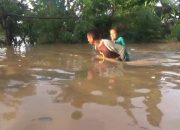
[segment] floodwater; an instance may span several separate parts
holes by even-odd
[[[152,58],[158,61],[163,61],[156,65],[147,65],[136,66],[119,63],[112,63],[105,61],[100,61],[93,59],[92,50],[90,46],[84,44],[68,45],[44,45],[32,47],[27,47],[23,46],[14,48],[0,48],[0,130],[121,130],[180,130],[180,43],[160,43],[152,44],[148,43],[146,44],[133,44],[128,46],[129,52],[132,60],[145,59]]]

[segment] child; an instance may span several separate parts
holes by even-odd
[[[118,35],[120,34],[120,33],[118,28],[116,27],[112,28],[110,30],[110,35],[112,42],[114,42],[116,44],[120,44],[125,50],[125,59],[128,60],[129,60],[129,54],[127,53],[126,44],[123,37]]]
[[[87,33],[87,39],[90,44],[94,46],[96,51],[104,57],[109,58],[116,58],[122,61],[125,61],[126,60],[125,57],[124,53],[125,51],[124,47],[120,46],[122,45],[117,45],[113,43],[111,43],[113,42],[107,39],[101,39],[98,33],[97,34],[97,30],[93,30]]]

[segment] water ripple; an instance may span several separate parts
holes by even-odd
[[[168,87],[173,88],[178,87],[180,85],[180,81],[179,76],[180,78],[180,73],[171,71],[162,71],[161,73],[162,75],[160,81],[160,86],[164,87]]]
[[[70,72],[59,69],[47,69],[37,68],[33,68],[29,70],[38,71],[44,71],[53,72],[67,74],[74,75],[75,73],[74,72]]]
[[[169,71],[162,71],[161,73],[165,75],[174,76],[180,76],[180,73]]]
[[[33,68],[29,70],[34,71],[32,74],[32,76],[39,80],[51,80],[56,82],[61,81],[71,80],[75,78],[75,74],[74,72],[70,72],[60,69],[47,69],[37,68]]]

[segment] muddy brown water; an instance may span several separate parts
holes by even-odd
[[[111,63],[106,61],[102,62],[93,58],[91,46],[84,44],[71,45],[67,44],[44,45],[32,47],[27,47],[23,46],[14,48],[0,48],[0,130],[121,130],[179,130],[180,126],[180,43],[160,43],[152,44],[148,43],[146,44],[129,44],[128,49],[132,60],[143,59],[152,59],[163,62],[157,65],[134,66],[132,65]]]

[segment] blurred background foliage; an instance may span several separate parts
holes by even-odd
[[[14,44],[15,45],[23,43],[29,44],[40,43],[82,43],[86,42],[86,34],[89,29],[97,27],[102,34],[102,36],[108,38],[109,36],[109,29],[113,26],[118,26],[122,29],[120,31],[123,36],[130,41],[137,42],[147,42],[167,39],[171,40],[180,41],[180,4],[179,0],[105,0],[38,0],[0,0],[0,41],[1,43],[10,45]]]

